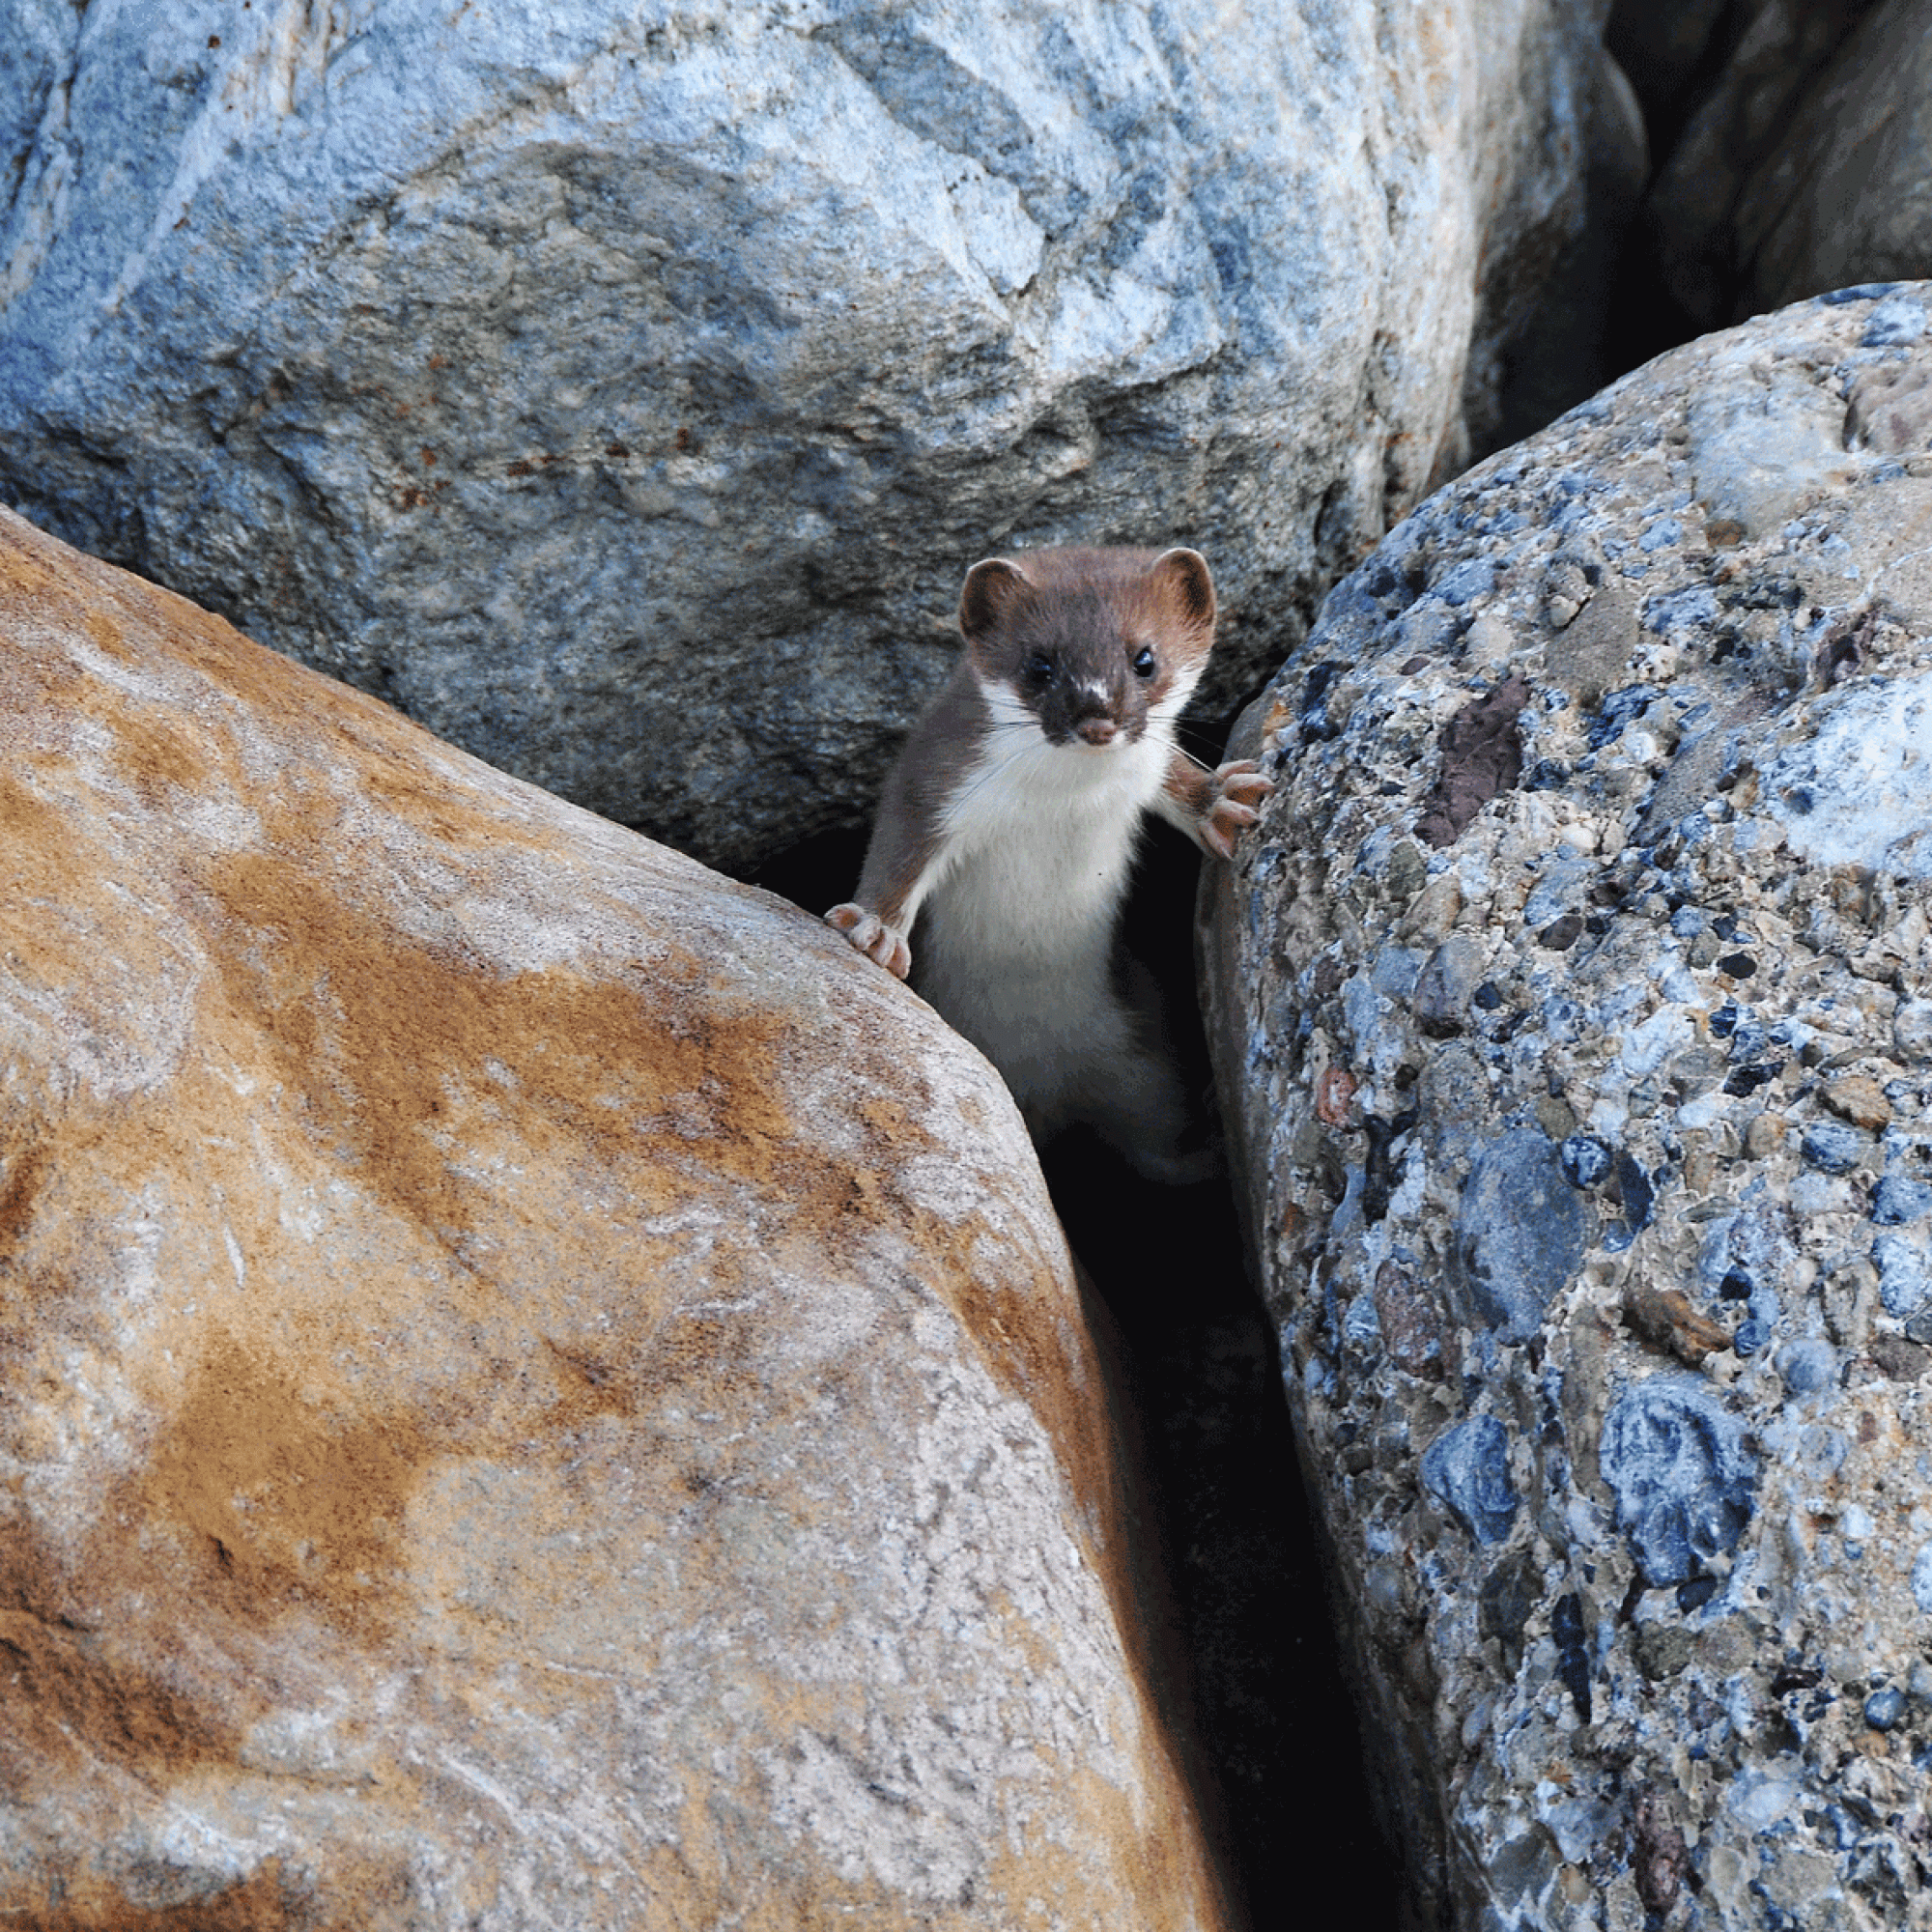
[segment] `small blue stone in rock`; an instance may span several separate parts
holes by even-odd
[[[1888,1687],[1872,1693],[1864,1702],[1863,1714],[1866,1723],[1875,1730],[1888,1731],[1897,1726],[1906,1715],[1906,1696],[1896,1688]]]
[[[1462,628],[1453,609],[1431,597],[1411,608],[1396,624],[1396,636],[1399,645],[1406,653],[1431,655],[1448,650],[1455,642]]]
[[[1559,1598],[1551,1608],[1550,1630],[1557,1648],[1559,1676],[1570,1692],[1578,1719],[1587,1725],[1592,1716],[1591,1663],[1584,1630],[1580,1598],[1574,1592]]]
[[[1373,1296],[1359,1293],[1350,1303],[1344,1324],[1344,1332],[1348,1341],[1365,1350],[1374,1350],[1381,1339],[1378,1317]]]
[[[1875,1238],[1871,1252],[1872,1263],[1879,1272],[1881,1296],[1888,1313],[1902,1319],[1914,1314],[1932,1293],[1932,1259],[1918,1243],[1905,1235],[1886,1232]]]
[[[1609,1174],[1613,1161],[1612,1151],[1605,1141],[1597,1136],[1579,1134],[1569,1137],[1560,1144],[1560,1159],[1565,1177],[1575,1188],[1589,1188],[1598,1184]]]
[[[1776,1354],[1776,1367],[1788,1391],[1796,1395],[1816,1393],[1835,1381],[1838,1366],[1837,1353],[1831,1344],[1815,1337],[1787,1343]]]
[[[1641,714],[1657,694],[1648,684],[1623,688],[1607,694],[1602,701],[1596,719],[1591,722],[1587,732],[1591,749],[1600,749],[1618,737],[1630,722]]]
[[[1740,1323],[1733,1337],[1734,1351],[1743,1357],[1755,1353],[1765,1347],[1770,1338],[1770,1327],[1765,1321],[1755,1317],[1750,1317]]]
[[[1652,524],[1639,538],[1639,549],[1647,553],[1680,542],[1682,537],[1682,527],[1677,519],[1665,517]]]
[[[1828,1121],[1816,1122],[1805,1128],[1802,1137],[1802,1151],[1806,1162],[1829,1175],[1842,1175],[1852,1171],[1868,1151],[1870,1143],[1866,1134],[1848,1122]]]
[[[1449,1288],[1460,1318],[1474,1328],[1495,1330],[1503,1340],[1522,1340],[1538,1331],[1547,1306],[1577,1276],[1588,1245],[1590,1216],[1575,1189],[1566,1180],[1557,1147],[1536,1128],[1514,1128],[1478,1155],[1462,1192],[1448,1271]]]
[[[1494,566],[1488,558],[1475,557],[1457,565],[1445,573],[1431,588],[1449,605],[1460,607],[1476,597],[1489,594],[1494,588]]]
[[[1419,1470],[1425,1486],[1455,1513],[1478,1543],[1491,1545],[1507,1539],[1519,1505],[1509,1473],[1507,1430],[1494,1417],[1477,1416],[1443,1433],[1423,1455]]]
[[[1600,1466],[1617,1500],[1617,1519],[1650,1587],[1673,1586],[1709,1573],[1713,1557],[1735,1548],[1753,1509],[1757,1462],[1744,1441],[1744,1428],[1700,1376],[1666,1374],[1649,1378],[1627,1390],[1606,1415],[1599,1444]]]
[[[1703,585],[1691,585],[1653,598],[1644,610],[1642,623],[1644,628],[1662,634],[1686,626],[1708,626],[1717,623],[1719,613],[1714,591]]]
[[[1649,1222],[1655,1199],[1655,1187],[1644,1168],[1626,1150],[1617,1154],[1615,1165],[1618,1188],[1623,1209],[1623,1222],[1629,1236],[1619,1246],[1626,1246]]]
[[[1879,1182],[1873,1194],[1872,1219],[1881,1225],[1891,1226],[1901,1225],[1932,1212],[1932,1184],[1901,1175],[1888,1174]]]
[[[1672,933],[1681,938],[1690,939],[1700,935],[1707,923],[1707,917],[1701,909],[1693,905],[1685,905],[1672,914],[1669,923]]]
[[[1717,1578],[1704,1575],[1689,1580],[1679,1585],[1676,1592],[1676,1601],[1680,1611],[1687,1614],[1704,1606],[1717,1592]]]
[[[1917,342],[1925,333],[1926,320],[1924,306],[1901,289],[1880,300],[1873,308],[1861,343],[1861,347],[1889,347]]]

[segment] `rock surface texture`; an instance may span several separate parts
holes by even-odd
[[[1302,635],[1322,592],[1432,484],[1467,461],[1466,416],[1493,417],[1502,353],[1580,218],[1584,128],[1605,0],[1463,0],[1416,15],[1371,5],[1046,4],[1046,0],[687,0],[559,5],[189,0],[164,8],[0,0],[0,492],[45,527],[192,596],[524,777],[713,861],[737,867],[821,827],[862,821],[904,728],[952,664],[957,586],[971,562],[1003,545],[1066,541],[1193,542],[1209,554],[1230,618],[1204,706],[1228,708]]]
[[[1647,109],[1674,123],[1669,97],[1686,85],[1681,58],[1705,59],[1703,34],[1732,44],[1662,159],[1648,198],[1649,232],[1662,281],[1693,326],[1707,328],[1845,285],[1932,274],[1932,6],[1915,0],[1750,0],[1725,14],[1697,5],[1637,7],[1612,29],[1610,41],[1628,59]]]
[[[1745,186],[1736,216],[1737,254],[1750,266],[1746,301],[1753,312],[1846,284],[1932,275],[1932,5],[1926,0],[1888,0],[1868,14],[1805,93],[1791,125]]]
[[[1928,287],[1798,307],[1671,353],[1431,499],[1334,593],[1305,649],[1245,718],[1237,749],[1264,748],[1281,784],[1209,906],[1211,1020],[1256,1247],[1305,1456],[1323,1509],[1395,1842],[1410,1850],[1417,1922],[1463,1927],[1882,1927],[1932,1924],[1925,1770],[1932,1740],[1932,400]]]
[[[1225,1922],[1144,1664],[1119,1466],[1069,1264],[1015,1113],[996,1079],[915,1000],[811,919],[449,751],[381,705],[272,655],[185,604],[0,516],[0,1915],[10,1926],[259,1928],[1216,1926]]]

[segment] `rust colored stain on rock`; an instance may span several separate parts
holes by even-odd
[[[191,1536],[212,1589],[235,1582],[255,1602],[245,1607],[251,1615],[290,1601],[316,1600],[353,1623],[381,1610],[397,1567],[395,1546],[424,1443],[400,1427],[337,1420],[305,1399],[293,1379],[230,1337],[217,1341],[197,1370],[189,1394],[173,1415],[135,1492],[138,1501],[156,1520],[171,1521]]]
[[[1416,821],[1416,835],[1437,850],[1453,842],[1487,802],[1517,785],[1521,772],[1521,747],[1517,722],[1530,696],[1529,685],[1520,677],[1512,677],[1465,705],[1443,727],[1440,742],[1441,768],[1436,784]]]
[[[245,1880],[204,1896],[168,1905],[141,1906],[131,1904],[120,1887],[96,1880],[66,1886],[59,1905],[39,1909],[29,1907],[9,1916],[9,1926],[23,1932],[284,1932],[287,1927],[313,1923],[306,1913],[292,1917],[285,1898],[279,1860],[270,1859]]]
[[[536,1925],[1008,1925],[1042,1904],[1067,1926],[1215,1927],[1228,1921],[1146,1634],[1151,1597],[1104,1373],[1022,1128],[1004,1091],[922,1005],[805,916],[496,773],[187,607],[0,516],[0,1454],[24,1474],[0,1519],[0,1809],[32,1857],[0,1876],[0,1920],[51,1927]]]

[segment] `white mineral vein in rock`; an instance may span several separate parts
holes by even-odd
[[[1769,767],[1765,791],[1770,808],[1784,827],[1790,848],[1803,858],[1820,864],[1854,864],[1913,878],[1932,878],[1932,674],[1851,689],[1833,704],[1811,742],[1787,748]]]

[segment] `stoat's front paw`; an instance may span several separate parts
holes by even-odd
[[[854,948],[901,980],[908,976],[911,961],[910,947],[904,934],[857,903],[846,902],[830,909],[824,916],[826,923],[844,934]]]
[[[1214,772],[1215,789],[1203,817],[1201,830],[1204,842],[1223,859],[1232,858],[1238,834],[1259,819],[1259,804],[1275,790],[1274,781],[1264,775],[1256,761],[1243,759],[1223,764]]]

